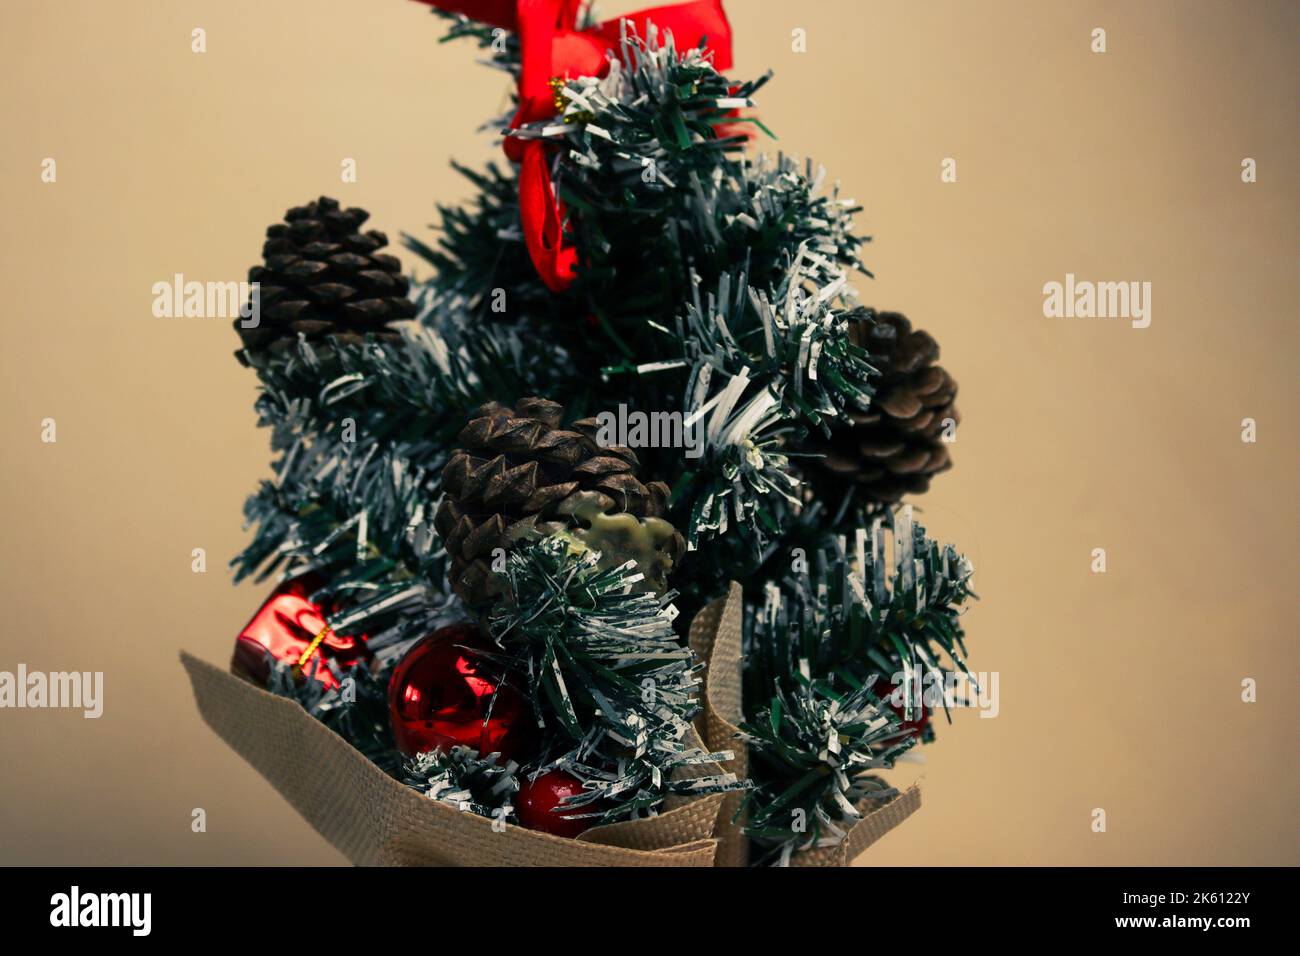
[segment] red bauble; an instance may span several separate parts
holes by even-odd
[[[339,683],[323,661],[328,658],[345,671],[369,656],[365,636],[344,636],[327,629],[327,609],[311,601],[309,596],[324,583],[313,575],[304,575],[282,584],[263,605],[238,636],[232,660],[232,670],[264,685],[269,681],[272,660],[296,665],[306,650],[325,632],[303,668],[303,673],[311,674],[329,689],[337,688]],[[313,670],[311,661],[317,658],[323,659]]]
[[[565,798],[583,793],[582,781],[562,771],[553,770],[534,779],[522,778],[515,800],[515,813],[520,823],[525,827],[559,836],[573,838],[600,822],[599,817],[573,818],[571,814],[591,813],[602,808],[599,802],[568,810],[556,812],[555,809]]]
[[[881,700],[886,702],[898,718],[903,732],[908,732],[920,742],[923,733],[929,722],[930,716],[924,703],[914,706],[912,712],[916,716],[911,720],[905,720],[904,716],[906,712],[903,702],[896,703],[891,699],[897,689],[892,683],[881,680],[873,689]]]
[[[472,651],[489,646],[480,632],[472,623],[446,626],[415,643],[399,662],[390,679],[388,693],[391,724],[397,748],[408,756],[436,749],[447,750],[460,744],[472,748],[482,756],[499,751],[505,758],[523,761],[527,757],[533,738],[532,720],[526,699],[510,685],[498,687],[498,680]]]

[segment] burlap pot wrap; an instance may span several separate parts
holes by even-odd
[[[297,702],[270,693],[183,652],[181,659],[190,677],[202,718],[222,739],[254,767],[326,839],[356,865],[573,866],[713,866],[716,847],[713,831],[722,796],[712,795],[690,800],[654,818],[593,828],[575,840],[508,825],[497,832],[489,819],[431,800],[388,776],[339,736],[312,717]]]
[[[697,729],[710,751],[732,751],[736,755],[722,766],[742,780],[747,776],[747,748],[737,734],[742,715],[741,677],[741,638],[743,599],[741,585],[732,581],[727,595],[710,603],[698,612],[692,621],[689,632],[690,645],[699,658],[707,662],[701,711],[696,720]],[[748,839],[743,832],[743,817],[736,817],[744,798],[744,793],[725,794],[715,833],[719,842],[716,866],[746,867],[748,856]]]
[[[731,750],[736,756],[723,766],[743,779],[748,773],[747,747],[736,735],[742,716],[741,656],[743,599],[741,586],[733,581],[726,596],[710,603],[695,616],[690,627],[690,645],[700,658],[707,661],[702,710],[696,724],[710,751]],[[846,838],[835,847],[807,850],[792,855],[791,866],[847,866],[875,841],[901,823],[920,807],[920,790],[914,786],[890,801],[865,803],[859,807],[864,816],[848,830]],[[715,834],[719,841],[716,866],[745,866],[748,861],[748,840],[743,833],[743,815],[737,816],[744,794],[726,794]]]
[[[202,718],[233,749],[252,765],[325,838],[356,865],[541,866],[746,866],[748,845],[738,813],[743,794],[716,794],[687,799],[670,797],[658,817],[595,827],[572,840],[510,825],[494,831],[493,821],[429,799],[385,774],[342,738],[313,718],[295,701],[275,695],[182,652]],[[748,767],[746,746],[736,735],[741,716],[741,654],[742,590],[733,582],[727,595],[705,606],[691,622],[690,646],[706,663],[702,706],[691,741],[712,751],[733,751],[735,756],[721,767],[710,763],[692,768],[691,776],[730,771],[743,779]],[[791,862],[797,866],[843,866],[920,807],[920,791],[914,787],[892,800],[869,808],[839,846],[796,853]]]

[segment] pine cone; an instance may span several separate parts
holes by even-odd
[[[260,283],[260,324],[253,328],[242,328],[243,318],[233,323],[252,361],[285,353],[301,333],[314,342],[329,336],[341,341],[360,342],[367,331],[395,339],[398,335],[386,326],[389,321],[413,317],[416,307],[406,296],[410,286],[397,257],[379,252],[388,242],[386,235],[376,230],[358,231],[370,214],[359,208],[340,209],[338,201],[323,196],[317,201],[286,211],[285,222],[269,226],[262,252],[266,264],[250,268],[249,281]],[[249,364],[242,351],[235,354]]]
[[[850,411],[851,425],[833,427],[830,441],[821,440],[810,449],[827,457],[809,460],[822,470],[821,477],[832,476],[853,481],[870,501],[895,504],[905,495],[925,493],[933,475],[952,467],[947,444],[942,440],[946,420],[961,421],[954,402],[957,391],[957,382],[937,362],[940,352],[938,344],[926,331],[914,330],[906,317],[897,313],[861,309],[851,316],[851,335],[855,344],[869,351],[871,361],[882,373],[869,412]]]
[[[635,474],[639,464],[636,454],[626,447],[602,447],[595,440],[601,426],[596,419],[585,419],[562,429],[563,406],[543,398],[524,398],[513,408],[494,402],[482,406],[458,436],[463,447],[453,452],[442,472],[443,499],[434,520],[451,560],[451,581],[458,594],[470,605],[481,605],[504,591],[502,578],[491,569],[494,548],[507,548],[533,534],[548,535],[583,523],[601,523],[601,515],[624,514],[647,520],[666,516],[669,487],[663,482],[642,483]],[[658,532],[656,561],[638,562],[648,578],[667,577],[665,569],[685,551],[684,539],[664,521],[642,523]],[[664,581],[654,582],[662,590]]]

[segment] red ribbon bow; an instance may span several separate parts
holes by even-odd
[[[575,26],[583,0],[421,0],[427,4],[518,33],[522,59],[518,90],[518,109],[510,125],[511,129],[557,115],[552,79],[604,75],[608,68],[607,52],[617,48],[621,40],[621,21],[629,20],[643,38],[651,22],[662,32],[672,32],[678,50],[692,48],[707,40],[719,72],[732,66],[731,30],[720,0],[703,0],[651,8],[580,31]],[[529,254],[544,283],[554,292],[562,292],[572,281],[578,253],[563,240],[564,207],[554,192],[546,144],[542,140],[507,137],[503,147],[509,159],[520,164],[519,183],[521,224]]]

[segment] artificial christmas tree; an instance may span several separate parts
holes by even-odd
[[[205,717],[356,861],[670,865],[842,865],[917,808],[919,795],[889,785],[894,759],[933,735],[934,711],[913,705],[919,686],[966,671],[961,614],[973,596],[969,561],[928,537],[903,498],[949,464],[940,424],[956,419],[954,382],[937,364],[937,344],[897,315],[860,308],[852,279],[865,271],[852,218],[857,209],[813,164],[750,155],[748,131],[766,130],[751,112],[764,81],[729,78],[731,35],[721,0],[694,0],[600,24],[578,0],[435,0],[451,36],[475,39],[515,82],[516,104],[498,123],[511,169],[470,174],[481,195],[463,209],[441,208],[441,241],[406,240],[437,271],[396,306],[396,288],[328,274],[327,290],[304,282],[337,253],[312,244],[359,235],[354,215],[320,203],[292,215],[259,276],[293,278],[293,315],[271,360],[255,362],[263,390],[256,407],[278,453],[274,474],[245,505],[254,539],[235,563],[239,577],[317,575],[333,632],[365,635],[368,658],[347,673],[329,661],[337,685],[291,679],[282,661],[261,692],[187,661]],[[611,441],[602,424],[613,414],[662,424]],[[344,311],[354,301],[384,301],[383,320],[416,312],[391,335],[350,335],[381,326],[378,306]],[[316,802],[330,771],[348,782],[326,811]],[[292,326],[308,308],[332,308],[330,327]],[[306,713],[340,733],[321,738]]]

